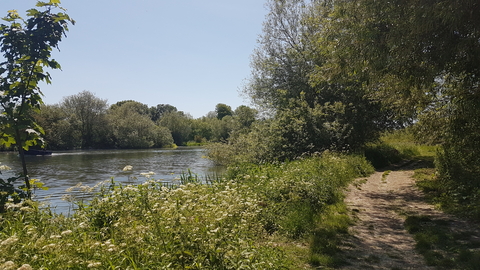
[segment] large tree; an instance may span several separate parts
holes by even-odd
[[[192,117],[189,115],[181,111],[173,111],[166,113],[159,119],[158,124],[159,126],[168,128],[171,132],[171,134],[176,145],[184,145],[188,140],[192,131],[191,122]]]
[[[35,118],[39,125],[43,128],[45,132],[44,136],[46,147],[52,150],[68,150],[75,149],[80,147],[79,142],[80,135],[78,130],[74,128],[69,121],[66,113],[59,104],[53,105],[42,105],[40,111],[35,114]]]
[[[171,133],[167,128],[157,126],[150,118],[148,114],[148,107],[144,106],[140,103],[135,101],[126,101],[111,106],[108,112],[108,120],[115,139],[116,146],[120,148],[139,148],[162,147],[167,147],[174,143]],[[147,110],[142,110],[142,108],[147,108]]]
[[[272,140],[281,140],[279,148],[270,150],[279,154],[279,159],[294,158],[304,154],[332,149],[337,150],[348,150],[357,149],[367,142],[375,140],[381,131],[391,126],[393,122],[389,117],[388,110],[384,110],[381,103],[367,96],[360,77],[344,78],[340,80],[330,80],[318,75],[318,70],[327,68],[329,55],[325,52],[327,48],[321,38],[325,32],[324,24],[328,21],[332,6],[329,2],[296,0],[270,0],[266,3],[270,10],[265,23],[263,33],[259,41],[259,47],[255,50],[252,61],[253,73],[245,91],[260,108],[267,109],[273,119],[267,123],[279,129]]]
[[[51,57],[52,50],[57,47],[68,29],[68,23],[74,23],[60,6],[60,0],[51,0],[47,2],[38,2],[36,6],[45,10],[31,9],[27,11],[28,19],[24,20],[16,10],[10,10],[4,20],[8,24],[0,24],[0,48],[4,59],[0,64],[0,89],[1,93],[0,102],[2,108],[1,115],[2,132],[0,138],[0,143],[9,145],[13,143],[17,145],[22,162],[23,172],[26,186],[30,193],[30,184],[24,156],[24,148],[27,149],[34,142],[43,131],[36,123],[32,115],[33,111],[38,110],[42,102],[42,93],[39,88],[39,82],[43,81],[47,83],[51,82],[50,74],[43,68],[59,69],[61,65]],[[60,12],[54,13],[58,8]]]
[[[330,55],[327,68],[319,69],[317,75],[333,80],[340,74],[344,77],[363,76],[362,83],[369,95],[389,105],[397,114],[415,119],[418,123],[419,136],[426,140],[442,143],[443,147],[439,161],[441,174],[446,178],[456,178],[470,184],[480,185],[478,178],[480,149],[480,127],[480,90],[480,3],[475,0],[440,0],[432,1],[410,0],[376,1],[357,0],[353,1],[336,1],[335,9],[327,23],[328,32],[322,38]]]
[[[107,101],[99,98],[89,91],[83,91],[78,94],[69,96],[64,98],[61,103],[62,110],[67,114],[67,119],[72,126],[79,132],[79,145],[82,149],[99,147],[103,144],[102,141],[105,137],[106,133],[106,121]]]

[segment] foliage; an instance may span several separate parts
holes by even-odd
[[[144,269],[297,269],[329,251],[321,250],[319,243],[329,242],[330,235],[322,232],[333,230],[345,222],[335,218],[334,212],[342,212],[341,207],[335,204],[341,202],[341,190],[355,177],[370,173],[373,169],[363,158],[326,153],[319,157],[314,157],[278,165],[247,165],[232,167],[224,177],[210,180],[208,185],[202,184],[196,175],[189,171],[183,176],[182,184],[168,185],[150,178],[144,183],[137,185],[122,185],[110,180],[93,187],[78,185],[74,188],[88,192],[98,191],[89,203],[76,202],[76,211],[69,217],[52,213],[48,208],[40,209],[37,204],[30,201],[19,203],[7,202],[7,211],[0,217],[0,251],[3,260],[0,265],[9,262],[17,266],[28,263],[34,269],[44,267],[55,268]],[[295,245],[295,241],[308,244],[311,240],[311,255],[302,253],[303,257],[293,259],[284,253]],[[285,245],[277,239],[287,239]]]
[[[190,124],[191,116],[186,114],[182,112],[173,111],[164,114],[160,120],[158,121],[158,125],[168,128],[171,132],[175,145],[183,145],[187,142],[191,132],[191,128]]]
[[[88,91],[83,91],[78,94],[66,97],[61,101],[60,105],[65,116],[68,122],[78,135],[77,140],[77,146],[83,149],[96,148],[106,143],[102,140],[106,137],[107,131],[106,115],[107,107],[107,101],[96,97],[94,94]]]
[[[53,150],[60,149],[66,150],[73,149],[80,147],[80,137],[79,130],[75,129],[67,116],[67,113],[63,110],[62,105],[59,104],[55,105],[42,105],[40,111],[33,115],[34,116],[39,125],[42,126],[45,132],[44,137],[46,147]]]
[[[266,230],[271,233],[278,233],[296,238],[309,234],[314,227],[317,214],[321,213],[325,206],[333,204],[341,198],[341,188],[345,187],[353,178],[367,175],[373,172],[373,169],[363,157],[345,156],[326,152],[320,157],[315,157],[274,165],[256,165],[240,164],[230,167],[226,179],[232,178],[251,186],[251,188],[259,190],[262,203],[266,208],[262,214],[263,224]]]
[[[257,218],[260,207],[253,191],[243,188],[241,183],[229,182],[210,185],[188,184],[173,188],[168,188],[157,182],[151,180],[137,186],[124,186],[116,184],[104,187],[101,193],[87,205],[83,205],[72,217],[59,216],[47,211],[40,211],[35,204],[28,202],[21,204],[8,204],[9,211],[0,219],[0,249],[3,259],[19,265],[27,263],[36,269],[41,267],[85,269],[89,268],[104,269],[118,268],[130,269],[281,269],[283,264],[281,252],[266,241],[266,235]]]
[[[215,110],[216,114],[218,119],[221,120],[226,116],[232,116],[233,114],[233,112],[230,106],[227,105],[222,103],[220,103],[216,105]]]
[[[480,148],[478,144],[479,103],[478,90],[480,74],[480,65],[478,61],[480,54],[480,32],[477,26],[480,22],[480,12],[478,1],[421,1],[417,0],[401,1],[336,1],[329,20],[324,20],[326,32],[319,40],[323,42],[329,55],[328,63],[318,70],[318,76],[335,81],[339,78],[360,78],[366,93],[392,109],[399,120],[403,117],[417,120],[416,128],[418,137],[425,142],[442,144],[437,163],[442,181],[452,187],[458,184],[460,189],[471,190],[479,186],[478,174],[480,170],[478,159]]]
[[[120,148],[139,148],[162,147],[167,147],[173,144],[173,140],[172,135],[167,128],[155,125],[146,112],[143,114],[137,109],[141,108],[140,103],[132,101],[122,103],[121,105],[114,105],[109,109],[107,117],[112,130],[112,132],[116,146]]]
[[[32,112],[37,111],[42,103],[41,93],[38,84],[42,81],[51,84],[51,76],[43,68],[60,69],[59,63],[51,58],[51,51],[56,48],[68,29],[68,23],[75,23],[67,14],[61,12],[53,13],[53,9],[58,8],[64,11],[60,6],[60,0],[52,0],[48,2],[38,2],[36,7],[45,7],[44,12],[33,8],[27,11],[28,20],[22,19],[16,10],[10,10],[5,18],[1,18],[10,25],[0,24],[0,49],[5,60],[0,63],[0,86],[1,96],[0,100],[1,112],[1,123],[0,144],[7,145],[15,144],[18,148],[22,163],[25,184],[30,195],[30,183],[23,150],[37,143],[43,131],[32,116]]]
[[[158,105],[149,109],[151,120],[152,118],[152,121],[156,122],[166,113],[172,112],[176,112],[177,110],[177,108],[169,104],[158,104]]]
[[[459,184],[455,182],[447,182],[442,179],[442,175],[438,173],[435,169],[432,168],[428,169],[416,170],[414,176],[417,186],[425,193],[428,200],[443,211],[447,213],[471,219],[476,221],[480,220],[480,189],[466,184]]]
[[[343,237],[348,233],[348,229],[352,223],[352,222],[349,216],[349,212],[343,200],[340,200],[333,204],[326,206],[319,219],[316,221],[315,228],[312,234],[311,245],[311,251],[309,261],[311,265],[323,267],[337,267],[343,264],[345,259],[343,254],[339,251],[342,244]]]
[[[267,140],[273,142],[264,147],[267,149],[259,159],[268,161],[294,159],[303,155],[328,150],[350,151],[358,149],[368,142],[376,140],[382,131],[395,125],[389,111],[384,109],[382,103],[366,95],[361,78],[338,78],[338,80],[328,80],[318,74],[324,66],[329,55],[325,53],[325,44],[318,39],[324,34],[323,20],[328,20],[328,14],[317,12],[315,1],[291,0],[284,1],[276,0],[269,0],[266,5],[269,10],[259,44],[252,57],[252,75],[244,91],[266,114],[269,121],[265,121],[266,126],[262,130],[269,130],[264,136],[271,136]],[[240,143],[240,149],[250,144],[253,148],[248,151],[257,151],[257,144],[250,139],[257,136],[234,137],[229,143],[233,145]]]
[[[416,140],[414,130],[417,126],[413,126],[406,129],[395,130],[395,131],[384,133],[376,143],[371,143],[366,145],[363,150],[365,156],[372,164],[376,168],[382,168],[399,162],[403,160],[409,160],[418,159],[433,163],[434,157],[437,152],[437,146],[417,143]]]
[[[49,148],[55,150],[64,150],[84,148],[131,148],[170,147],[172,136],[178,145],[204,145],[209,142],[215,142],[226,141],[229,137],[249,133],[252,124],[256,121],[257,111],[244,105],[238,107],[231,115],[227,115],[220,120],[216,117],[203,117],[193,120],[190,115],[178,111],[174,106],[167,104],[161,104],[150,108],[145,104],[131,100],[120,101],[112,105],[107,109],[107,101],[96,97],[92,92],[84,91],[78,94],[66,97],[59,104],[51,105],[42,105],[41,110],[32,115],[45,131],[44,139]]]

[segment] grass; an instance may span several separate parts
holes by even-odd
[[[311,243],[310,264],[316,267],[324,267],[332,268],[340,266],[346,263],[342,255],[340,248],[344,236],[348,234],[348,228],[353,224],[348,214],[348,210],[343,200],[340,200],[336,203],[328,206],[317,221],[316,226],[311,238]]]
[[[422,160],[432,163],[438,147],[431,145],[423,145],[415,143],[414,135],[407,130],[401,130],[384,134],[377,143],[368,144],[364,149],[364,153],[367,159],[372,163],[375,168],[380,169],[392,164],[398,163],[405,159],[414,160]]]
[[[480,269],[480,241],[475,242],[470,240],[472,233],[468,232],[458,233],[450,229],[450,223],[448,220],[436,219],[426,216],[408,216],[405,222],[406,229],[413,235],[416,242],[416,248],[424,257],[428,265],[435,266],[439,269]]]
[[[383,172],[382,177],[382,182],[385,183],[388,176],[391,172],[391,170],[385,170],[387,171]]]
[[[427,200],[438,208],[447,213],[455,215],[460,217],[478,221],[480,220],[480,189],[473,187],[468,188],[468,187],[453,183],[444,183],[439,177],[435,169],[433,168],[423,168],[415,171],[414,177],[417,185],[426,195]]]
[[[361,157],[326,153],[321,156],[307,158],[277,165],[243,165],[231,168],[223,178],[203,181],[190,171],[186,172],[181,179],[182,184],[168,186],[151,178],[141,185],[123,185],[110,180],[97,188],[80,186],[79,190],[96,191],[94,198],[87,203],[75,202],[76,211],[70,216],[58,215],[47,209],[41,209],[36,202],[26,201],[18,203],[8,202],[6,212],[0,215],[0,269],[17,269],[23,265],[36,269],[276,269],[300,269],[322,266],[329,267],[339,264],[340,258],[336,255],[338,240],[334,236],[348,229],[348,220],[340,191],[356,177],[368,175],[374,169]]]
[[[413,216],[406,217],[405,226],[409,232],[413,235],[416,242],[416,248],[425,258],[428,265],[435,266],[439,269],[480,269],[480,241],[472,239],[473,232],[458,232],[451,228],[451,224],[449,220],[434,218],[427,216]],[[473,213],[478,213],[480,205],[465,204],[458,198],[459,194],[453,189],[441,181],[436,172],[435,168],[429,167],[415,170],[414,177],[417,185],[425,194],[428,201],[439,209],[453,215],[463,218],[471,218],[476,216]]]

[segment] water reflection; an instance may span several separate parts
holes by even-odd
[[[27,164],[30,177],[38,179],[43,182],[49,187],[48,191],[36,190],[36,195],[39,200],[48,200],[52,206],[56,207],[57,212],[67,212],[70,204],[60,199],[67,188],[74,186],[80,182],[86,185],[93,186],[99,182],[113,178],[119,182],[135,182],[140,183],[146,180],[140,173],[155,172],[154,179],[168,181],[176,181],[182,173],[189,169],[201,177],[221,172],[222,168],[217,167],[209,160],[203,157],[206,152],[201,148],[180,147],[176,149],[123,150],[106,150],[84,151],[54,152],[51,156],[27,156]],[[12,170],[2,172],[2,177],[6,178],[21,171],[21,166],[18,156],[12,153],[0,153],[0,164],[10,166]],[[123,171],[123,168],[128,165],[132,166],[132,171]]]

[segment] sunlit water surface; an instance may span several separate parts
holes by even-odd
[[[117,182],[137,184],[147,180],[141,173],[154,172],[153,179],[171,182],[178,182],[181,174],[189,169],[203,180],[207,176],[217,175],[222,172],[222,168],[216,166],[209,160],[204,157],[205,151],[201,148],[180,147],[176,149],[123,150],[103,150],[81,151],[55,152],[50,156],[27,156],[27,165],[30,177],[45,183],[49,190],[35,190],[35,196],[39,201],[48,202],[53,208],[55,212],[68,214],[72,208],[72,204],[62,199],[62,195],[68,194],[65,190],[80,183],[84,185],[93,186],[100,182],[113,178]],[[0,177],[7,178],[21,171],[20,159],[16,153],[0,153],[0,159],[1,165],[7,165],[13,169],[7,171],[3,171]],[[128,165],[132,166],[132,171],[122,171]],[[77,192],[72,194],[78,196],[83,195]]]

